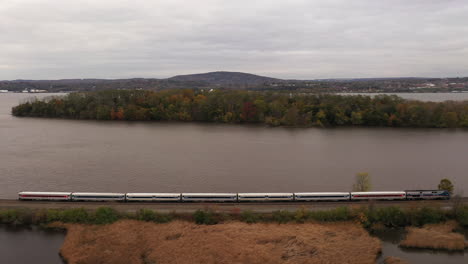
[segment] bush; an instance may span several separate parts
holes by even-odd
[[[20,225],[28,225],[33,224],[33,215],[31,211],[27,210],[20,210],[10,209],[8,210],[0,211],[0,222],[1,224]]]
[[[255,223],[259,221],[260,219],[259,215],[247,210],[248,211],[243,211],[241,215],[241,221],[248,223]]]
[[[294,215],[294,218],[296,222],[303,223],[308,220],[309,216],[309,212],[304,208],[300,208],[302,209],[297,210]]]
[[[394,206],[390,207],[386,207],[377,209],[373,217],[373,220],[382,224],[387,227],[402,227],[406,226],[407,222],[407,217],[405,213],[401,208]]]
[[[144,221],[148,221],[160,223],[164,223],[168,222],[172,220],[172,218],[170,215],[157,213],[152,210],[146,209],[142,209],[138,211],[137,216],[137,220]]]
[[[153,210],[145,209],[140,209],[137,214],[137,219],[141,221],[154,221],[155,217],[156,219],[155,212]]]
[[[422,226],[426,224],[433,224],[442,222],[447,220],[447,216],[445,212],[440,209],[432,208],[428,207],[424,207],[419,209],[414,209],[410,211],[407,212],[409,224],[415,226]]]
[[[294,213],[288,212],[289,211],[279,210],[281,211],[277,211],[273,212],[272,218],[274,219],[272,220],[281,224],[282,223],[286,223],[291,221],[294,220]]]
[[[115,210],[111,208],[105,207],[100,207],[95,211],[94,216],[93,223],[98,224],[110,224],[116,221],[120,218],[118,212]]]
[[[219,223],[212,211],[207,211],[197,210],[194,214],[193,216],[195,220],[196,224],[200,224],[211,225]]]
[[[48,209],[46,213],[46,222],[50,222],[61,221],[61,211],[54,209]]]
[[[346,221],[351,219],[351,214],[348,208],[346,207],[338,207],[338,208],[330,210],[322,211],[318,211],[310,212],[309,215],[309,219],[312,219],[318,221]]]
[[[87,223],[89,220],[89,216],[87,211],[83,208],[78,208],[76,209],[70,209],[64,210],[60,212],[60,221],[67,223]]]
[[[13,224],[19,218],[18,213],[18,211],[14,210],[6,210],[0,212],[0,223],[5,224]]]
[[[464,206],[459,208],[458,207],[455,217],[456,219],[461,226],[468,227],[468,206]]]

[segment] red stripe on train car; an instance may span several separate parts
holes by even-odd
[[[353,197],[404,197],[404,195],[402,194],[400,195],[353,195]]]

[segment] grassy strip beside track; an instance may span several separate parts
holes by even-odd
[[[88,210],[83,208],[61,209],[0,209],[0,223],[7,225],[45,225],[54,222],[94,224],[109,224],[121,219],[132,219],[162,223],[174,220],[181,220],[192,221],[198,224],[216,224],[231,221],[240,221],[249,223],[266,222],[286,223],[291,222],[303,223],[311,222],[355,221],[360,223],[365,227],[370,227],[375,224],[381,224],[387,227],[421,226],[427,224],[438,223],[450,220],[455,220],[464,227],[468,227],[468,205],[459,205],[449,210],[433,207],[409,208],[402,208],[394,206],[377,208],[373,206],[364,206],[352,208],[346,207],[338,207],[333,209],[312,211],[304,208],[294,211],[287,211],[281,210],[268,213],[259,213],[251,211],[242,211],[235,207],[231,212],[220,212],[212,209],[198,210],[193,213],[162,213],[149,209],[140,209],[135,212],[121,212],[109,207],[100,207],[94,210]]]

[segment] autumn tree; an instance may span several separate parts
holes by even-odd
[[[358,192],[363,192],[370,191],[371,189],[371,182],[369,174],[366,172],[360,172],[362,173],[357,173],[355,177],[355,182],[353,186],[353,191]]]
[[[451,194],[453,194],[454,188],[453,184],[452,183],[449,179],[445,178],[441,180],[438,186],[438,189],[441,190],[445,190],[449,192]]]

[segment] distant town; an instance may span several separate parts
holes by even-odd
[[[0,93],[12,92],[23,93],[63,92],[80,91],[93,91],[115,89],[146,90],[185,89],[234,89],[257,90],[282,90],[313,93],[401,93],[458,92],[468,92],[468,77],[446,78],[372,78],[338,79],[298,80],[286,80],[256,75],[247,73],[219,71],[199,74],[180,75],[165,79],[145,78],[119,79],[74,79],[52,80],[22,80],[0,81]]]

